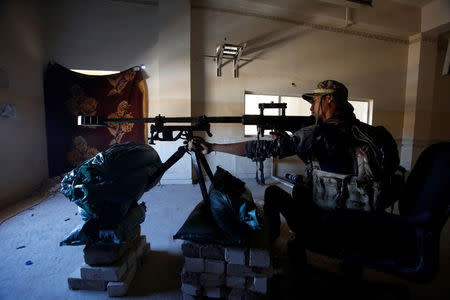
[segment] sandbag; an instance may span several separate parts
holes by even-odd
[[[219,228],[228,234],[232,239],[241,240],[245,238],[249,230],[260,230],[261,226],[256,213],[256,206],[253,200],[252,195],[249,189],[245,187],[245,183],[238,179],[222,168],[218,167],[213,178],[209,193],[210,199],[210,208],[212,216]]]
[[[91,244],[95,243],[98,239],[98,233],[99,229],[98,220],[91,218],[76,227],[64,240],[60,242],[60,246],[74,246]]]
[[[173,237],[175,239],[179,239],[186,240],[202,244],[211,244],[209,243],[225,245],[238,245],[244,243],[244,240],[235,240],[233,239],[218,227],[211,214],[210,208],[202,201],[195,207],[179,230]]]
[[[124,240],[128,233],[130,232],[140,224],[144,222],[146,209],[145,203],[141,203],[131,208],[130,208],[127,214],[121,222],[114,228],[105,228],[99,230],[99,240],[98,244],[120,244],[121,241]]]
[[[225,245],[241,245],[247,242],[251,231],[262,229],[256,213],[256,206],[254,202],[250,191],[245,187],[245,183],[240,180],[218,166],[210,187],[209,193],[210,203],[201,202],[191,213],[183,225],[174,236],[175,239],[180,239],[187,240],[199,243],[215,243]]]
[[[98,219],[94,218],[90,218],[85,221],[74,229],[64,240],[60,242],[60,247],[65,245],[72,246],[98,244],[105,245],[120,244],[120,242],[126,238],[127,234],[137,227],[140,224],[144,222],[146,209],[145,203],[141,203],[138,205],[133,205],[129,210],[124,218],[114,227],[106,227],[100,223]]]
[[[118,223],[125,215],[132,204],[137,202],[143,194],[155,185],[159,181],[160,177],[154,178],[150,177],[161,167],[162,163],[156,151],[149,145],[132,142],[115,145],[91,158],[67,174],[63,179],[61,183],[61,191],[68,199],[76,204],[84,210],[87,215],[98,218],[101,224],[108,225],[113,225]]]

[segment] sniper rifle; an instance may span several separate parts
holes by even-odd
[[[209,117],[204,115],[199,117],[167,117],[159,115],[153,118],[104,118],[97,116],[78,116],[78,125],[83,126],[106,126],[119,123],[153,123],[150,127],[150,135],[148,139],[149,144],[154,144],[155,141],[174,141],[179,139],[188,140],[194,137],[194,132],[205,132],[209,137],[213,136],[210,130],[211,123],[239,123],[245,125],[257,125],[257,143],[261,142],[259,137],[263,137],[265,130],[278,131],[288,131],[292,133],[303,127],[314,124],[314,117],[300,116],[286,116],[285,111],[287,107],[286,103],[273,103],[259,103],[260,115],[229,116]],[[264,169],[263,162],[266,158],[260,153],[256,153],[254,160],[257,164],[256,179],[258,183],[264,185]],[[277,116],[272,116],[264,115],[264,109],[281,109],[281,114]],[[171,123],[188,123],[192,125],[166,125]],[[202,155],[197,158],[200,159],[205,167],[206,161]],[[207,176],[210,176],[210,169]]]

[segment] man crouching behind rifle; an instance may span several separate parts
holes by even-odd
[[[319,83],[313,93],[304,94],[302,98],[311,103],[310,111],[316,120],[315,125],[302,128],[291,136],[283,134],[272,140],[251,141],[227,144],[214,144],[198,139],[189,140],[188,150],[200,150],[205,154],[216,151],[252,158],[257,154],[266,157],[277,157],[282,158],[294,155],[298,155],[306,165],[306,181],[296,185],[291,195],[277,186],[269,186],[265,192],[264,214],[269,217],[271,242],[275,241],[280,233],[280,213],[284,216],[291,230],[296,233],[297,239],[305,234],[307,229],[315,226],[327,210],[344,209],[355,209],[369,211],[378,211],[383,210],[390,205],[389,200],[393,191],[391,184],[391,178],[398,166],[399,162],[397,146],[392,136],[384,127],[368,125],[357,120],[353,112],[353,107],[348,101],[348,90],[343,84],[334,80],[326,80]]]

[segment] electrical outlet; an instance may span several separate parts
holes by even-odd
[[[4,104],[0,103],[0,119],[16,119],[16,106],[11,104]]]

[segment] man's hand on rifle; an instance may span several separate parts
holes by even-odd
[[[202,154],[209,154],[212,150],[212,144],[207,142],[201,138],[197,137],[194,137],[188,141],[188,150],[191,151],[201,151]]]
[[[276,139],[281,138],[289,135],[284,131],[276,130],[270,132],[271,136],[272,139]]]

